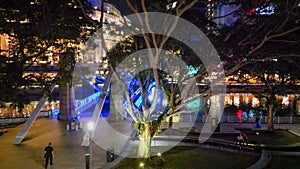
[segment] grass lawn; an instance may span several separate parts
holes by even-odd
[[[300,167],[300,157],[298,156],[272,156],[271,162],[268,165],[265,169],[299,169]]]
[[[139,159],[131,158],[126,158],[113,169],[142,169],[139,167],[140,161],[145,163],[144,169],[199,169],[203,168],[208,169],[242,169],[247,168],[257,161],[260,157],[259,155],[257,156],[245,154],[220,151],[216,150],[206,149],[195,147],[175,147],[170,150],[164,153],[163,153],[162,157],[154,157],[150,160]],[[291,133],[287,130],[276,130],[272,133],[262,130],[257,131],[255,130],[247,129],[241,131],[247,134],[249,139],[248,140],[249,142],[253,141],[259,144],[272,145],[287,145],[300,143],[300,137],[297,136]],[[299,156],[273,156],[271,161],[266,169],[281,169],[283,168],[296,169],[300,168],[300,160]],[[228,134],[216,133],[211,136],[211,138],[228,140],[235,141],[237,134]],[[189,133],[187,137],[196,137],[196,138],[200,135],[196,133]]]
[[[249,167],[259,159],[259,156],[246,155],[242,154],[226,152],[219,151],[215,150],[205,149],[193,147],[174,147],[174,148],[162,154],[162,157],[153,157],[152,160],[148,160],[131,158],[126,158],[116,166],[112,169],[140,169],[139,165],[140,161],[145,163],[144,169],[161,169],[159,168],[168,169],[199,169],[203,168],[208,169],[241,169]]]
[[[299,142],[300,144],[300,137],[297,136],[293,134],[286,130],[275,130],[275,132],[274,133],[270,133],[266,131],[261,131],[259,135],[251,135],[249,136],[249,140],[254,140],[261,144],[272,145],[287,145],[297,143]]]
[[[258,144],[273,145],[288,145],[296,143],[300,143],[300,137],[297,136],[291,133],[287,130],[276,130],[272,133],[269,132],[264,130],[257,131],[254,130],[245,130],[241,132],[243,132],[247,134],[248,136],[248,142],[254,141],[258,143]],[[228,140],[235,141],[237,135],[235,134],[214,134],[210,137],[212,138],[223,139]],[[256,132],[257,132],[259,133],[257,134]]]

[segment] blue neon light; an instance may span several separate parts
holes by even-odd
[[[149,86],[147,91],[150,92],[151,92],[151,89],[156,86],[156,82],[154,82],[156,81],[152,82]]]
[[[143,102],[141,95],[139,98],[138,96],[138,98],[134,103],[136,107],[141,108],[141,106]]]
[[[147,97],[147,103],[150,104],[155,104],[154,110],[155,112],[159,112],[163,110],[165,106],[164,105],[164,95],[163,91],[159,88],[158,89],[158,96],[157,100],[153,103],[153,98],[155,90],[152,89],[156,87],[156,82],[154,81],[152,81],[149,85],[146,92],[147,92],[148,99]],[[135,94],[131,97],[135,107],[139,110],[141,110],[143,104],[145,100],[143,98],[140,91],[140,88],[138,88],[138,90],[133,93]],[[124,107],[126,110],[127,105],[125,101]],[[157,117],[156,115],[153,116]]]
[[[97,92],[93,94],[92,95],[81,100],[74,103],[73,106],[74,108],[75,106],[75,110],[91,102],[95,100],[100,96],[100,92]]]
[[[200,65],[199,67],[195,67],[191,65],[189,65],[185,67],[188,71],[188,74],[191,75],[196,75],[200,70]]]
[[[256,8],[255,11],[260,15],[273,15],[275,12],[275,7],[273,6],[266,6],[268,7],[264,7]]]
[[[53,118],[54,117],[57,116],[60,112],[60,110],[58,109],[54,109],[52,113]]]
[[[135,94],[131,97],[135,106],[136,106],[140,111],[143,103],[143,99],[141,93],[141,89],[139,88],[133,93]],[[151,82],[147,90],[147,95],[150,95],[152,92],[152,88],[156,86],[156,82],[154,81],[152,82]]]

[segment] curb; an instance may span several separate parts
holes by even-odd
[[[298,133],[290,129],[288,129],[289,132],[299,137],[300,137],[300,133]]]
[[[261,156],[259,160],[251,166],[246,169],[262,169],[266,167],[269,163],[270,162],[272,157],[271,153],[264,150],[263,149]]]

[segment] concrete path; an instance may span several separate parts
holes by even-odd
[[[85,154],[90,153],[91,155],[91,169],[95,169],[110,168],[123,158],[117,158],[113,163],[106,162],[106,151],[92,141],[89,148],[81,146],[85,132],[83,130],[73,131],[67,131],[65,126],[60,122],[54,119],[38,118],[34,123],[23,142],[19,145],[14,145],[12,144],[17,134],[24,125],[20,125],[14,128],[4,129],[9,131],[0,136],[0,169],[17,169],[21,168],[40,169],[44,168],[43,148],[50,142],[53,142],[54,152],[54,165],[47,168],[54,169],[85,169]],[[275,128],[289,128],[295,133],[300,135],[300,125],[281,124],[283,125],[275,124]],[[248,127],[243,124],[222,124],[221,131],[232,132],[238,132],[233,128],[241,126]],[[117,129],[122,130],[125,126],[117,122],[113,126]]]
[[[0,169],[17,169],[21,168],[40,169],[44,168],[43,148],[50,142],[53,142],[54,152],[54,165],[47,168],[54,169],[81,169],[85,168],[85,153],[91,153],[91,168],[102,168],[102,166],[106,165],[106,151],[102,149],[94,143],[90,144],[90,148],[81,146],[83,135],[85,134],[83,130],[75,131],[67,131],[65,126],[60,122],[56,120],[46,119],[37,119],[29,131],[26,137],[20,145],[12,145],[15,137],[22,127],[22,125],[12,128],[5,129],[9,131],[0,137]]]

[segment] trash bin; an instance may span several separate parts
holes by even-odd
[[[114,149],[113,148],[109,148],[109,150],[108,148],[106,152],[107,156],[107,162],[112,162],[113,161],[115,157],[114,153]]]

